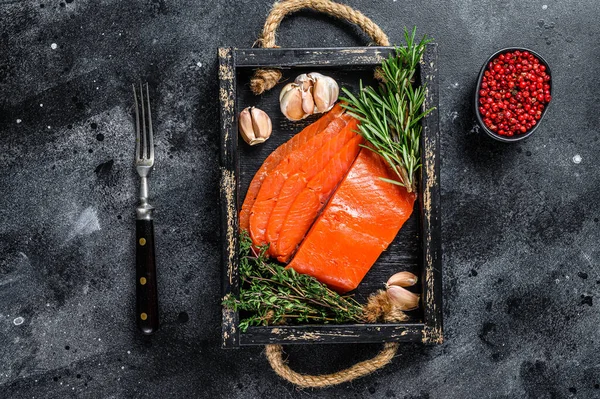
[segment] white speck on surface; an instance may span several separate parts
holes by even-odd
[[[67,240],[68,241],[76,237],[77,236],[88,235],[96,231],[100,230],[100,227],[96,211],[93,207],[89,207],[84,209],[74,224],[72,229],[69,233]]]
[[[452,111],[454,112],[451,112],[449,116],[451,117],[453,123],[458,117],[459,116],[457,111]]]
[[[480,132],[480,126],[477,124],[473,125],[473,126],[469,132],[469,133],[474,134],[476,134]]]
[[[98,341],[101,341],[101,338],[98,338]]]
[[[40,103],[40,107],[43,107],[43,103]]]
[[[52,43],[50,47],[54,50],[58,48],[56,47],[58,47],[56,43]]]
[[[96,87],[96,90],[99,90],[99,87]]]
[[[51,126],[49,125],[46,127],[49,129],[51,129]]]
[[[16,119],[16,123],[19,124],[23,121],[20,119]]]
[[[543,6],[542,4],[542,9],[545,10],[548,8],[548,5],[544,4]]]
[[[27,259],[28,259],[27,255],[26,254],[22,252],[18,252],[18,253],[22,258]]]
[[[131,352],[129,351],[127,351],[127,354],[131,354]]]
[[[202,62],[197,62],[197,64],[195,64],[199,67],[202,67]]]
[[[124,370],[125,368],[125,366],[121,366],[121,369]]]
[[[24,318],[22,317],[18,317],[14,319],[13,322],[14,325],[18,326],[22,324],[23,324],[24,320]]]
[[[573,163],[577,164],[581,163],[582,159],[582,158],[579,154],[575,154],[577,155],[574,155],[572,159]]]
[[[459,83],[457,82],[454,83],[453,84],[452,82],[451,87],[455,89],[459,87]]]

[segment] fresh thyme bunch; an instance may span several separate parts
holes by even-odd
[[[245,332],[249,326],[267,325],[300,322],[331,323],[358,322],[362,320],[363,310],[360,304],[350,297],[342,296],[331,290],[311,276],[300,274],[292,269],[286,269],[282,266],[269,260],[265,255],[267,247],[262,248],[258,251],[254,248],[248,233],[244,231],[240,237],[240,259],[239,263],[240,283],[240,293],[238,299],[228,294],[222,303],[236,311],[245,311],[249,313],[248,317],[240,321],[240,331]]]
[[[370,145],[365,146],[383,157],[398,177],[398,180],[380,179],[405,187],[408,192],[416,191],[416,173],[421,166],[420,159],[420,138],[422,127],[419,121],[433,109],[422,110],[425,97],[425,85],[414,88],[414,75],[427,44],[432,41],[425,36],[419,43],[415,42],[416,28],[410,32],[405,28],[406,47],[397,47],[395,53],[385,60],[375,74],[383,83],[376,89],[370,86],[364,87],[361,80],[359,93],[355,96],[346,88],[342,89],[347,97],[341,98],[348,113],[360,121],[359,132]]]

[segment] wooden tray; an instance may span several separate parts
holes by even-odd
[[[290,122],[280,113],[278,97],[281,87],[301,73],[316,71],[331,76],[343,87],[348,87],[356,93],[360,78],[366,84],[373,83],[373,69],[395,51],[392,47],[361,47],[357,48],[291,49],[243,49],[219,48],[219,68],[221,116],[221,177],[220,186],[222,237],[223,295],[239,293],[238,256],[238,213],[250,181],[268,154],[318,117],[314,116],[300,122]],[[427,84],[425,108],[436,107],[423,121],[423,132],[421,141],[422,161],[419,198],[412,216],[405,224],[394,241],[373,266],[355,293],[357,301],[364,303],[368,295],[383,287],[389,276],[401,270],[410,270],[420,277],[421,286],[416,287],[423,299],[423,307],[410,313],[410,322],[383,324],[310,325],[291,325],[260,327],[251,327],[244,333],[239,331],[239,314],[225,307],[222,311],[222,346],[228,349],[246,345],[320,343],[348,343],[402,341],[441,343],[443,339],[442,328],[441,262],[439,177],[438,77],[436,44],[431,44],[427,48],[419,67],[419,79]],[[237,115],[246,106],[257,106],[268,113],[273,122],[273,134],[265,144],[251,147],[239,140]],[[260,67],[273,67],[282,69],[283,75],[282,83],[259,97],[250,93],[249,82],[254,70]]]

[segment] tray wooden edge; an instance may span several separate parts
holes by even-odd
[[[238,238],[239,224],[237,214],[237,207],[239,166],[235,154],[237,146],[237,133],[234,128],[235,114],[235,85],[234,52],[233,48],[218,48],[219,70],[219,93],[221,129],[220,158],[220,196],[221,218],[222,268],[222,291],[223,297],[230,295],[239,295],[239,276],[236,264],[239,251],[239,242]],[[239,347],[238,313],[222,305],[222,348],[234,348]]]
[[[424,325],[422,343],[439,344],[443,343],[442,304],[442,270],[441,247],[441,212],[440,189],[440,159],[439,102],[439,87],[437,59],[437,45],[433,44],[428,47],[421,60],[421,81],[427,83],[424,109],[434,108],[423,121],[422,146],[421,195],[419,196],[421,215],[422,247],[422,262],[424,270],[422,282],[424,289],[423,303],[424,307]]]
[[[329,344],[372,343],[381,343],[394,341],[405,342],[413,342],[422,340],[424,323],[405,323],[401,324],[360,324],[338,325],[313,325],[250,327],[247,332],[240,335],[240,345],[244,346],[255,345],[280,344],[292,345],[299,344]]]
[[[395,341],[420,342],[427,344],[441,344],[443,340],[442,316],[440,187],[439,176],[440,163],[439,154],[439,83],[437,61],[437,44],[429,44],[421,61],[421,82],[427,82],[425,107],[435,109],[424,118],[422,135],[423,165],[421,169],[421,188],[420,203],[424,276],[421,280],[423,285],[424,323],[284,326],[250,327],[244,335],[238,331],[239,314],[226,307],[222,306],[222,348],[237,348],[248,345],[320,343],[366,343]],[[246,67],[272,66],[289,67],[308,66],[377,65],[392,51],[393,47],[311,49],[239,49],[220,47],[218,51],[220,88],[219,93],[221,124],[221,170],[220,189],[223,279],[222,290],[223,296],[239,294],[239,274],[235,266],[239,250],[237,209],[239,165],[235,155],[238,139],[235,127],[235,66]],[[311,56],[316,50],[320,56],[328,55],[329,60],[325,62]]]

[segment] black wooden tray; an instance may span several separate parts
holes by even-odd
[[[347,87],[356,92],[360,78],[366,84],[373,83],[373,69],[395,50],[391,47],[360,47],[355,48],[297,49],[243,49],[219,48],[219,66],[221,117],[221,218],[222,232],[223,296],[230,293],[237,296],[239,289],[238,260],[238,213],[250,181],[268,154],[318,117],[314,116],[300,122],[290,122],[280,112],[278,99],[281,88],[301,73],[316,71],[331,76],[343,87]],[[419,79],[427,84],[425,108],[436,107],[423,121],[422,148],[422,167],[418,200],[411,218],[407,221],[394,241],[373,266],[355,292],[357,300],[364,303],[368,295],[383,287],[389,276],[399,271],[408,270],[420,276],[421,285],[415,288],[422,295],[423,305],[419,310],[410,312],[411,320],[403,323],[326,325],[291,325],[260,327],[250,327],[245,333],[239,332],[239,314],[225,307],[222,314],[222,344],[226,349],[247,345],[317,343],[345,343],[403,341],[430,343],[441,343],[443,339],[442,326],[441,263],[439,173],[439,141],[437,45],[429,44],[419,67]],[[239,140],[237,116],[246,106],[257,106],[268,113],[273,122],[273,134],[266,143],[251,147]],[[249,84],[254,68],[274,67],[283,70],[283,79],[276,87],[260,96],[251,94]]]

